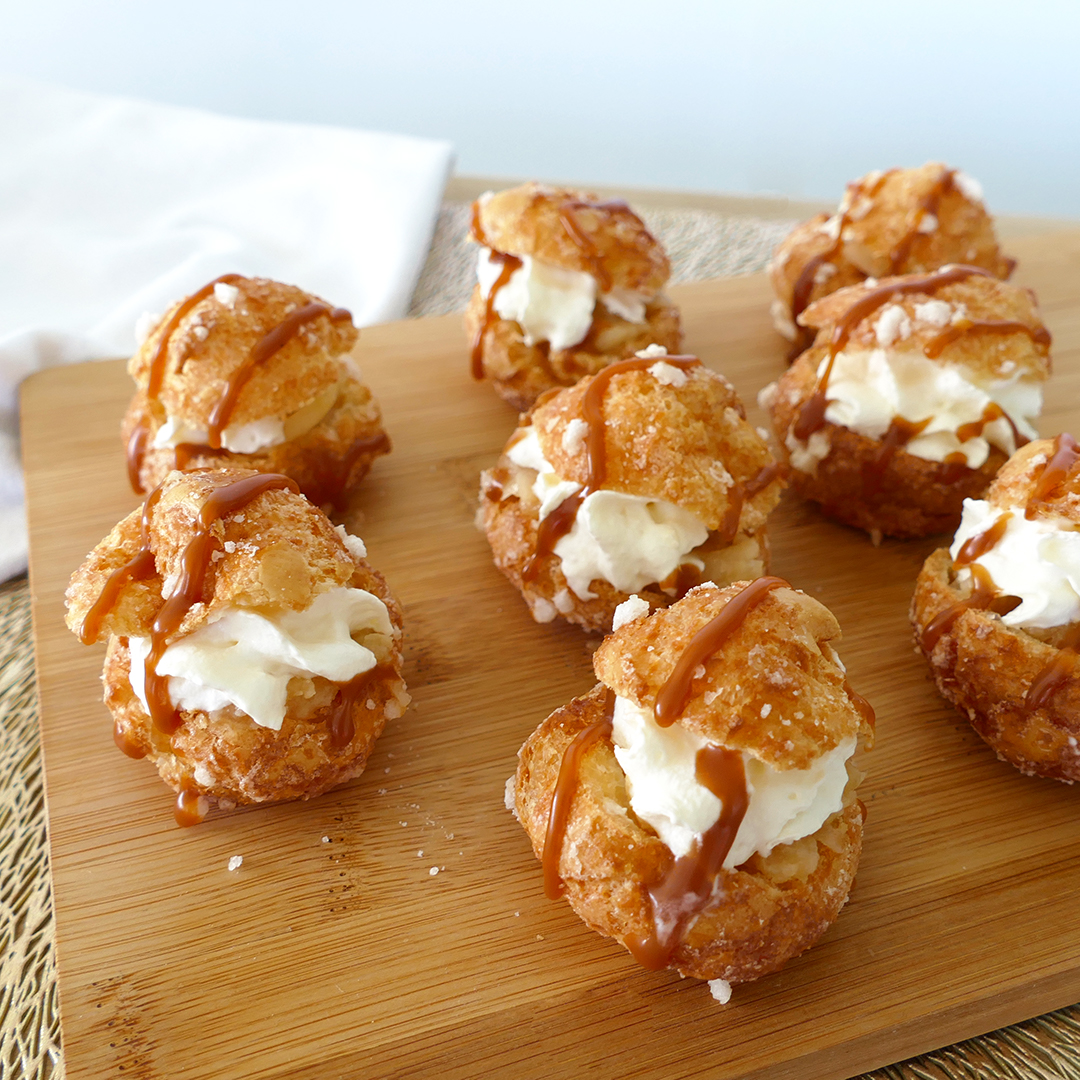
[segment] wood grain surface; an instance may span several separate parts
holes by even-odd
[[[590,932],[564,904],[543,898],[540,867],[502,799],[519,744],[549,711],[592,686],[591,641],[574,627],[534,625],[518,595],[495,569],[473,521],[478,471],[494,461],[516,418],[485,385],[471,383],[458,317],[373,327],[363,333],[358,355],[382,404],[395,452],[377,463],[346,515],[405,607],[411,711],[388,727],[362,778],[312,802],[220,814],[187,831],[172,824],[172,797],[148,763],[128,760],[115,750],[98,680],[103,650],[83,647],[62,626],[62,596],[70,571],[136,500],[127,488],[117,428],[131,388],[119,361],[44,371],[23,384],[23,434],[32,543],[31,567],[66,1060],[69,1078],[204,1078],[455,1077],[843,1077],[1080,1000],[1080,809],[1072,787],[1022,776],[996,758],[937,695],[913,646],[906,613],[916,571],[936,541],[871,543],[787,496],[771,522],[775,571],[831,606],[845,631],[840,649],[854,686],[877,708],[879,737],[862,793],[869,809],[863,861],[851,901],[820,944],[778,974],[737,989],[730,1005],[719,1007],[702,982],[641,970],[619,946]],[[748,277],[672,289],[684,312],[688,348],[731,377],[756,419],[755,392],[782,371],[783,345],[770,329],[765,279]],[[1015,280],[1036,289],[1056,343],[1043,434],[1080,429],[1080,233],[1013,244],[1022,261]]]

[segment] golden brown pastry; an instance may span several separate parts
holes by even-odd
[[[967,500],[963,520],[950,548],[932,553],[919,576],[910,612],[918,642],[929,662],[939,691],[962,713],[998,756],[1023,772],[1071,782],[1080,779],[1080,555],[1080,448],[1069,434],[1030,443],[1012,456],[982,500]]]
[[[1050,373],[1049,336],[1030,291],[1011,286],[974,267],[947,267],[929,274],[900,276],[848,287],[813,303],[803,314],[804,323],[818,332],[814,343],[777,382],[759,394],[791,468],[792,485],[801,496],[818,502],[829,516],[876,534],[915,538],[956,527],[964,498],[980,496],[1008,455],[1037,433],[1032,423],[1042,408],[1042,384]]]
[[[526,410],[548,389],[566,386],[655,342],[677,352],[682,340],[678,311],[661,292],[671,272],[665,252],[623,200],[602,201],[586,193],[532,183],[479,198],[475,203],[469,239],[483,246],[478,265],[479,281],[466,312],[465,325],[471,343],[473,377],[491,379],[498,394],[519,410]]]
[[[226,274],[175,305],[150,330],[128,365],[138,388],[125,417],[122,430],[132,487],[138,492],[151,491],[174,468],[236,467],[288,474],[315,503],[336,502],[368,472],[374,459],[390,450],[378,406],[349,354],[358,337],[349,312],[329,305],[299,288],[265,279]]]
[[[723,583],[760,575],[767,567],[766,521],[785,483],[764,439],[746,422],[743,407],[729,382],[693,357],[668,357],[661,347],[652,347],[564,390],[549,392],[521,420],[496,468],[482,474],[479,521],[492,547],[496,565],[521,592],[537,622],[551,622],[557,615],[592,631],[608,630],[616,606],[635,592],[655,607],[665,606],[693,584],[707,579]]]
[[[309,798],[360,774],[386,720],[401,716],[409,701],[401,675],[401,615],[384,581],[367,563],[363,543],[329,521],[285,476],[242,470],[176,471],[94,549],[72,578],[67,594],[67,625],[85,643],[108,642],[103,679],[118,746],[132,757],[149,757],[167,783],[179,793],[176,816],[182,825],[201,819],[211,797],[228,806]]]
[[[593,655],[599,685],[549,716],[523,745],[507,797],[544,865],[546,893],[553,898],[562,893],[589,927],[614,938],[649,968],[670,967],[697,978],[740,984],[772,972],[813,944],[835,919],[850,890],[861,850],[864,809],[855,796],[861,774],[851,760],[856,747],[873,743],[873,710],[849,686],[833,647],[840,629],[828,609],[776,577],[727,586],[700,585],[666,610],[653,612],[636,596],[619,609],[615,629]]]
[[[929,163],[919,168],[875,171],[849,184],[834,216],[821,214],[798,226],[779,246],[768,269],[777,298],[772,307],[777,330],[792,342],[791,359],[811,344],[814,336],[800,317],[810,303],[839,289],[870,278],[928,272],[952,263],[976,265],[1005,280],[1011,273],[1016,262],[1000,252],[990,215],[985,211],[981,186],[968,175],[939,163]]]

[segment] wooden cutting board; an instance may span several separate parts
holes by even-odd
[[[31,570],[54,885],[64,1042],[69,1078],[137,1078],[525,1077],[844,1077],[1080,1000],[1080,794],[1063,784],[1023,777],[995,757],[937,695],[912,644],[906,614],[914,577],[935,541],[872,544],[865,538],[787,497],[771,523],[775,571],[824,601],[840,618],[851,681],[877,707],[879,736],[862,793],[869,809],[863,862],[852,899],[823,941],[780,973],[742,988],[721,1008],[704,983],[640,969],[619,946],[587,930],[564,903],[543,899],[540,867],[502,799],[519,744],[548,712],[593,685],[590,640],[574,627],[534,624],[473,526],[478,471],[494,461],[516,418],[486,386],[472,383],[457,317],[385,325],[364,332],[358,354],[396,445],[357,494],[348,519],[404,604],[413,708],[387,729],[361,779],[310,803],[222,813],[187,831],[173,825],[170,794],[148,763],[128,760],[115,749],[98,682],[102,649],[81,647],[62,625],[62,596],[69,574],[112,525],[137,504],[127,487],[117,430],[131,388],[119,361],[48,370],[23,384],[23,435],[32,544]],[[684,314],[687,348],[730,376],[756,419],[755,392],[783,370],[783,348],[770,327],[765,279],[746,277],[671,289]],[[1015,280],[1036,288],[1056,343],[1043,432],[1080,431],[1080,232],[1013,245],[1022,262]]]

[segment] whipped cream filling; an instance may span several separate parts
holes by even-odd
[[[1038,435],[1030,420],[1040,414],[1042,403],[1042,380],[1018,374],[1006,379],[982,380],[965,367],[940,365],[919,352],[878,349],[845,350],[837,354],[826,391],[826,420],[878,440],[883,436],[896,416],[914,423],[929,421],[923,430],[905,445],[905,451],[928,461],[943,462],[949,454],[962,453],[969,468],[977,469],[985,462],[993,445],[1011,456],[1017,449],[1011,426],[1004,417],[987,422],[979,433],[961,441],[956,432],[962,425],[979,423],[989,405],[996,404],[1012,419],[1021,434],[1032,440]],[[819,379],[828,365],[824,357],[818,368]],[[894,331],[892,325],[881,327],[885,335]]]
[[[604,579],[622,592],[634,593],[651,584],[665,580],[684,562],[704,570],[704,562],[688,553],[706,541],[709,531],[696,514],[666,501],[601,489],[583,499],[571,530],[553,547],[571,591],[583,601],[597,597],[588,587],[593,580]],[[563,479],[544,458],[535,428],[530,427],[524,436],[509,449],[508,456],[517,465],[538,472],[532,490],[540,502],[539,520],[543,520],[568,497],[582,490],[581,484]]]
[[[522,264],[498,291],[492,306],[500,318],[516,322],[521,326],[525,343],[532,346],[540,341],[548,341],[552,350],[559,351],[580,343],[588,333],[598,297],[608,310],[629,322],[641,324],[646,321],[645,309],[649,296],[618,286],[600,295],[597,280],[587,272],[570,270],[536,260],[530,256],[520,256]],[[477,270],[482,297],[488,297],[502,271],[502,262],[492,259],[492,251],[485,247],[479,254]]]
[[[340,386],[336,384],[327,388],[308,403],[286,417],[266,417],[240,425],[229,425],[222,430],[221,440],[223,448],[233,453],[252,454],[296,438],[315,427],[329,412],[339,396]],[[156,432],[151,444],[156,448],[174,448],[183,443],[206,446],[209,439],[208,429],[197,422],[167,414],[165,423]]]
[[[285,715],[288,683],[294,677],[321,676],[335,683],[344,683],[376,666],[376,656],[352,637],[363,630],[389,635],[394,631],[384,602],[362,589],[336,587],[318,595],[309,607],[301,611],[287,610],[271,617],[241,608],[227,608],[215,613],[207,623],[167,647],[157,665],[158,674],[167,675],[169,695],[176,708],[203,711],[211,715],[230,704],[261,726],[279,731]],[[148,712],[145,690],[145,662],[151,648],[150,638],[130,637],[131,687]]]
[[[696,779],[696,753],[710,743],[677,723],[665,728],[658,726],[651,710],[616,695],[613,718],[614,753],[627,778],[631,807],[637,816],[651,825],[676,858],[688,854],[719,818],[722,801]],[[856,737],[851,735],[804,770],[778,770],[744,752],[743,757],[749,806],[723,865],[728,871],[746,862],[755,852],[765,857],[778,845],[790,843],[816,832],[830,815],[841,809],[848,777],[846,763],[856,749]]]
[[[229,426],[223,429],[221,435],[222,446],[230,452],[249,454],[281,444],[286,441],[283,418],[272,417],[257,420],[241,425]],[[209,437],[208,428],[168,414],[166,421],[155,434],[152,445],[156,448],[174,448],[181,444],[188,443],[203,446],[207,445]]]
[[[1046,629],[1080,621],[1080,534],[1069,520],[1061,518],[1026,519],[1022,506],[1006,512],[983,500],[965,499],[961,523],[950,549],[950,555],[955,561],[963,544],[970,538],[987,530],[1005,513],[1010,514],[1004,533],[991,549],[974,561],[987,570],[1001,594],[1019,597],[1022,602],[1016,609],[1000,617],[1005,625]],[[957,574],[964,580],[971,578],[970,570],[962,567]]]

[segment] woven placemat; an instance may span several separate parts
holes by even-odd
[[[61,1080],[65,1076],[61,1047],[36,688],[34,682],[29,590],[25,576],[0,586],[0,1076],[7,1080]],[[865,1075],[864,1080],[1080,1080],[1080,1006],[1075,1006]],[[704,210],[657,210],[641,215],[672,257],[673,281],[693,281],[762,270],[773,248],[793,223],[731,217]],[[440,213],[431,250],[408,313],[416,317],[444,314],[463,309],[472,287],[476,249],[464,241],[468,223],[468,204],[446,203]]]

